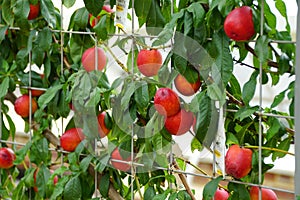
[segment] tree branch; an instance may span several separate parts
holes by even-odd
[[[178,175],[182,182],[187,192],[190,196],[192,200],[196,200],[196,199],[189,186],[186,179],[185,175],[181,174],[183,173],[178,173]],[[176,170],[180,170],[180,169],[176,161],[174,159],[173,164],[173,165]]]

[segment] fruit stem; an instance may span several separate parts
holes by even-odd
[[[295,154],[287,151],[275,148],[270,147],[266,147],[262,146],[261,149],[266,150],[275,151],[273,152],[278,152],[291,155],[294,156],[295,156]],[[248,146],[243,146],[244,148],[255,149],[259,149],[259,146],[247,145]]]
[[[108,51],[112,56],[117,63],[126,73],[130,74],[129,70],[125,67],[125,66],[115,55],[107,44],[103,43],[105,47],[106,47]]]
[[[141,192],[141,189],[139,181],[137,176],[135,176],[135,180],[137,185],[139,195],[141,200],[143,200],[143,196]]]

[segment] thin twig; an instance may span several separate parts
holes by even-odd
[[[187,192],[190,196],[192,200],[196,200],[196,199],[190,188],[188,183],[187,182],[186,178],[182,173],[178,173],[178,175],[182,182]],[[180,170],[180,169],[176,161],[174,159],[173,164],[173,165],[176,170]]]
[[[226,94],[232,102],[236,104],[241,107],[243,107],[245,104],[241,101],[237,99],[231,94],[227,91],[226,90]]]

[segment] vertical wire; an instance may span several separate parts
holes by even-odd
[[[296,63],[295,72],[296,76],[295,85],[295,112],[294,110],[295,116],[295,123],[294,121],[295,127],[295,145],[294,143],[295,149],[295,176],[294,174],[295,199],[300,196],[300,137],[299,133],[300,129],[300,2],[299,0],[297,1],[298,5],[297,17],[296,46]]]
[[[32,125],[32,95],[31,88],[30,90],[29,88],[29,128],[30,126],[29,131],[29,141],[32,142],[32,127],[31,129]],[[31,73],[32,71],[32,67],[31,63],[32,61],[31,59],[32,55],[30,50],[29,55],[29,83],[28,85],[30,89],[31,87],[32,75]],[[32,164],[29,158],[29,165],[30,169],[32,166]],[[31,192],[29,192],[29,199],[31,199]],[[32,189],[29,190],[32,191]]]
[[[263,96],[262,79],[262,63],[260,60],[259,75],[259,146],[259,169],[259,178],[258,176],[259,182],[259,186],[261,186],[262,182],[262,141],[262,131],[263,133],[262,124],[262,100]],[[264,32],[263,30],[264,26],[264,0],[261,0],[261,6],[260,25],[260,36],[263,36]],[[262,196],[261,187],[259,187],[259,200],[262,200]]]
[[[169,175],[172,175],[173,174],[171,166],[172,166],[174,160],[173,151],[173,147],[172,149],[173,144],[171,142],[170,152],[169,163],[169,167],[168,165],[169,170],[167,171],[169,171]],[[171,0],[171,15],[175,14],[174,13],[174,8],[173,10],[174,4],[174,0]],[[173,45],[173,37],[171,40],[171,47],[172,45],[171,49],[172,51]],[[173,185],[171,184],[169,184],[169,188],[172,189]]]
[[[131,10],[132,20],[131,24],[132,44],[131,48],[132,54],[132,73],[134,73],[134,64],[135,58],[134,54],[135,50],[135,40],[134,36],[135,30],[135,19],[134,2],[135,4],[134,0],[132,0],[132,6],[131,4],[132,9]],[[136,174],[135,173],[134,167],[135,166],[131,165],[131,178],[132,176],[131,185],[131,199],[134,200],[134,187],[133,187]],[[131,136],[131,161],[133,164],[134,160],[134,124],[132,124],[131,129],[132,127]]]

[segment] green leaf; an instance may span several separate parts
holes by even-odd
[[[196,3],[192,3],[187,9],[187,11],[193,14],[193,26],[196,27],[201,23],[203,22],[205,15],[205,11],[203,7],[200,2],[194,2]]]
[[[229,184],[228,182],[228,189],[229,191],[233,191],[233,195],[232,193],[231,199],[237,199],[250,200],[250,196],[248,191],[246,187],[246,185],[230,182]]]
[[[288,151],[290,147],[292,139],[290,138],[292,137],[289,137],[287,138],[280,142],[280,143],[277,148],[284,151]],[[282,158],[287,155],[284,153],[278,152],[274,152],[272,156],[272,160],[273,162],[278,158]]]
[[[256,81],[258,74],[259,76],[259,72],[258,71],[254,71],[251,76],[249,80],[245,83],[243,87],[242,96],[243,100],[246,105],[249,104],[250,101],[253,97],[255,93],[256,88],[257,80]]]
[[[192,200],[191,196],[188,194],[186,190],[182,190],[178,192],[177,197],[178,200]]]
[[[260,62],[263,63],[269,58],[269,48],[268,43],[269,45],[269,38],[268,40],[267,36],[263,35],[264,36],[260,36],[257,40],[256,44],[255,45],[255,51]]]
[[[103,15],[99,21],[94,28],[94,29],[96,33],[99,38],[99,39],[103,40],[106,40],[108,37],[108,33],[106,27],[106,17],[107,19],[106,15]]]
[[[221,76],[221,82],[222,80],[224,86],[226,86],[232,75],[233,69],[233,62],[230,50],[229,49],[229,40],[228,38],[223,31],[221,31],[213,35],[212,42],[214,52],[210,51],[210,55],[214,58],[216,59],[215,64],[217,68],[216,74],[220,74]],[[213,77],[216,82],[217,81],[214,77],[214,74]]]
[[[63,4],[66,8],[70,8],[75,4],[76,0],[63,0]]]
[[[268,124],[270,128],[267,131],[266,139],[269,140],[275,136],[279,131],[281,127],[281,123],[278,119],[278,118],[273,117],[269,117],[268,120]]]
[[[99,188],[100,192],[103,197],[108,197],[109,188],[110,184],[110,175],[109,173],[105,173],[101,178],[99,184]]]
[[[47,186],[46,184],[51,174],[50,173],[49,169],[43,164],[39,169],[37,174],[36,177],[36,185],[38,189],[38,192],[40,196],[44,196],[44,195],[46,192]]]
[[[275,5],[277,9],[280,13],[286,20],[286,29],[289,33],[290,31],[290,26],[287,14],[287,11],[286,6],[283,0],[276,0],[275,3]]]
[[[183,32],[185,36],[187,36],[193,28],[193,17],[191,13],[187,12],[185,12],[184,17],[184,23],[183,21],[184,30]]]
[[[1,84],[0,85],[0,99],[1,99],[7,94],[9,86],[9,77],[5,77]]]
[[[239,144],[239,140],[238,139],[233,133],[230,132],[226,133],[227,138],[226,136],[226,145],[237,144]]]
[[[157,0],[152,0],[151,6],[149,12],[146,23],[146,29],[148,33],[148,34],[155,35],[159,34],[162,30],[165,24],[165,20],[162,14],[160,7]]]
[[[20,164],[24,161],[25,157],[27,154],[27,153],[31,147],[32,143],[33,142],[30,142],[26,143],[26,145],[18,150],[17,149],[16,156],[16,160],[14,162],[15,165],[19,165]]]
[[[39,107],[42,108],[48,105],[48,104],[55,96],[60,89],[62,89],[62,86],[64,85],[56,85],[54,86],[49,88],[44,94],[39,97],[38,102]]]
[[[271,105],[271,108],[274,108],[280,104],[283,100],[285,96],[286,91],[287,90],[283,91],[275,96],[275,97]]]
[[[3,0],[2,7],[2,16],[4,20],[7,24],[8,25],[13,26],[14,18],[13,10],[10,8],[12,8],[14,7],[10,4],[14,3],[10,0]]]
[[[91,162],[93,158],[93,156],[91,155],[89,155],[83,159],[82,160],[80,163],[80,167],[83,172],[87,171],[88,168],[90,163],[91,163]]]
[[[166,24],[164,28],[159,34],[157,39],[153,42],[153,46],[158,46],[164,44],[169,41],[172,37],[173,35],[173,31],[177,22],[177,20],[183,17],[184,15],[184,10],[181,10],[181,11],[172,15],[172,19]]]
[[[148,12],[149,13],[152,2],[151,0],[138,0],[140,1],[135,1],[134,6],[135,11],[136,15],[138,18],[139,23],[139,27],[141,27],[146,21],[148,16]]]
[[[203,200],[211,200],[213,198],[216,191],[218,187],[219,182],[223,179],[220,175],[219,177],[216,177],[218,178],[212,180],[205,185],[203,191]]]
[[[94,16],[97,16],[101,11],[104,4],[104,1],[94,0],[84,0],[85,6],[89,13],[90,13]]]
[[[239,111],[235,113],[235,119],[237,119],[241,121],[255,113],[255,112],[259,110],[259,106],[250,107],[246,106],[243,107],[238,110]]]
[[[80,180],[76,175],[75,177],[71,178],[67,184],[65,185],[64,192],[64,199],[73,200],[80,200],[82,195],[81,185]]]
[[[220,88],[215,82],[212,84],[208,85],[207,90],[207,95],[213,100],[222,102],[221,103],[221,104],[225,103],[225,100],[226,96],[225,91]]]
[[[81,8],[79,8],[79,9],[75,11],[74,18],[74,22],[77,26],[81,28],[85,28],[87,26],[89,14],[85,7]]]
[[[156,193],[154,187],[149,187],[145,190],[144,195],[144,199],[153,199],[155,197]]]
[[[272,30],[272,34],[276,29],[276,17],[271,10],[268,4],[266,3],[264,7],[264,13],[266,21],[269,26]]]
[[[199,140],[195,137],[195,138],[192,139],[191,146],[191,151],[194,152],[196,150],[198,150],[200,153],[203,149],[203,147]]]
[[[50,0],[40,0],[41,13],[42,15],[51,27],[55,27],[56,25],[56,18],[55,9],[52,1]]]
[[[289,72],[290,68],[290,63],[291,59],[286,55],[288,54],[282,53],[279,58],[278,66],[281,66],[278,68],[278,72],[281,74],[285,74],[283,73]]]
[[[135,101],[138,106],[138,107],[146,109],[148,105],[150,100],[148,89],[148,85],[147,82],[143,81],[139,82],[137,82],[136,89],[134,93],[134,95]]]
[[[23,20],[27,19],[30,9],[29,5],[29,1],[25,0],[16,0],[13,11],[14,11],[14,12],[16,19],[21,20]]]
[[[110,159],[110,155],[105,155],[103,156],[99,159],[98,165],[97,163],[96,168],[101,174],[103,172],[106,166],[108,166],[108,163]]]

